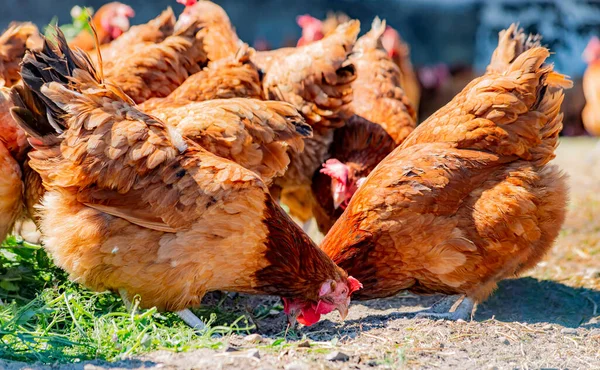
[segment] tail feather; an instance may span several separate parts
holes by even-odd
[[[55,48],[45,39],[41,52],[28,52],[23,61],[21,75],[25,86],[14,86],[11,91],[11,97],[15,106],[11,110],[12,117],[40,144],[53,145],[57,141],[55,137],[61,134],[66,128],[64,118],[67,112],[63,108],[79,96],[83,90],[92,94],[111,94],[119,101],[132,102],[119,88],[108,84],[104,84],[88,55],[84,51],[70,49],[63,33],[56,27],[56,44]]]
[[[382,37],[386,30],[386,21],[382,20],[376,16],[372,23],[371,29],[365,34],[358,39],[353,49],[356,51],[379,48],[383,49],[383,46],[381,42]]]
[[[493,54],[490,63],[487,68],[487,73],[502,73],[506,71],[515,60],[526,51],[530,49],[540,47],[542,38],[541,35],[533,34],[526,35],[523,29],[519,28],[518,24],[513,23],[509,28],[500,32],[498,45]]]

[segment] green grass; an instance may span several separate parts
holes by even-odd
[[[55,267],[40,246],[29,244],[11,236],[0,247],[0,327],[0,358],[26,362],[61,363],[95,359],[102,359],[111,361],[146,352],[163,349],[177,351],[185,351],[198,348],[219,348],[225,345],[228,335],[234,333],[246,333],[253,329],[245,316],[238,316],[221,310],[220,304],[196,312],[203,318],[209,318],[207,331],[200,335],[179,320],[175,315],[168,313],[159,313],[156,309],[138,310],[136,300],[131,311],[127,310],[119,297],[110,293],[97,293],[91,292],[74,283],[70,282],[63,271]]]

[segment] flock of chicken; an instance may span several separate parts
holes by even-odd
[[[298,47],[256,52],[238,38],[225,11],[213,2],[188,0],[178,21],[170,8],[149,23],[128,27],[132,8],[113,2],[94,16],[95,33],[80,35],[69,44],[58,29],[54,43],[41,37],[31,24],[13,25],[0,39],[0,69],[3,81],[0,115],[0,240],[21,217],[31,217],[41,230],[44,246],[58,266],[68,271],[72,279],[93,290],[119,292],[126,300],[138,294],[142,306],[177,312],[187,323],[200,329],[204,324],[187,309],[198,306],[207,291],[221,290],[281,296],[290,321],[311,325],[335,309],[345,318],[351,298],[366,299],[392,296],[401,291],[447,294],[449,299],[419,315],[452,319],[469,317],[476,303],[486,299],[500,280],[516,276],[536,265],[554,243],[565,216],[567,193],[564,175],[551,163],[562,126],[561,102],[571,82],[546,62],[550,52],[540,44],[540,36],[526,35],[514,25],[503,31],[485,74],[473,80],[449,103],[416,127],[416,109],[419,93],[406,48],[397,33],[378,18],[361,38],[358,20],[317,20],[306,16],[298,21],[305,28]],[[284,203],[301,222],[315,217],[326,236],[319,248],[278,204]]]

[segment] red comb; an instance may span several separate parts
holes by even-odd
[[[186,7],[188,6],[192,6],[196,4],[197,2],[197,0],[177,0],[177,4],[178,3],[185,5]]]
[[[359,282],[356,278],[353,278],[352,276],[348,276],[348,281],[350,285],[350,294],[363,288],[363,284]]]
[[[315,18],[310,15],[306,14],[304,15],[298,16],[296,19],[298,25],[302,28],[309,26],[311,24],[318,24],[322,22],[316,18]]]

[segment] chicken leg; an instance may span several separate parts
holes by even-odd
[[[184,322],[192,328],[198,331],[203,331],[207,328],[203,321],[188,309],[183,310],[175,312]],[[128,310],[132,310],[132,304],[128,297],[127,292],[123,289],[119,289],[119,293],[124,304]]]
[[[466,297],[460,302],[453,312],[449,312],[456,304],[460,298],[457,299],[458,296],[454,295],[445,298],[435,304],[429,309],[418,312],[414,317],[421,318],[425,318],[449,320],[456,321],[460,319],[467,321],[471,319],[472,312],[474,308],[474,302],[471,298]]]

